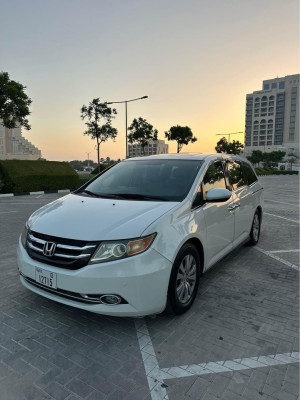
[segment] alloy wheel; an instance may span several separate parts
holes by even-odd
[[[253,239],[256,241],[258,241],[259,237],[260,225],[260,220],[258,214],[256,213],[254,217],[253,224],[253,229],[252,231],[253,235]]]
[[[196,261],[193,255],[187,254],[182,260],[179,267],[176,279],[176,292],[178,301],[182,304],[186,304],[190,300],[193,295],[195,289],[197,277],[197,266]]]

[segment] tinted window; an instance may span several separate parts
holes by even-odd
[[[240,163],[235,161],[228,161],[227,163],[227,167],[229,180],[232,190],[236,190],[236,189],[245,185],[246,183],[243,176],[243,172]]]
[[[253,170],[249,164],[245,163],[242,164],[243,168],[244,176],[247,181],[248,185],[250,185],[258,180]]]
[[[168,201],[181,201],[186,197],[203,162],[198,160],[158,159],[147,159],[143,160],[133,160],[121,162],[102,174],[84,189],[98,195],[125,195],[128,200],[131,194],[133,199],[138,200],[133,196],[156,196]]]
[[[223,166],[221,160],[210,165],[204,177],[203,182],[203,194],[204,200],[206,194],[210,189],[215,188],[222,188],[226,189],[226,185]]]

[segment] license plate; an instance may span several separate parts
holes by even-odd
[[[36,267],[35,276],[35,278],[36,282],[47,287],[55,289],[57,288],[57,278],[56,273],[55,273]]]

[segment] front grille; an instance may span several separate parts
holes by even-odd
[[[57,267],[75,270],[87,265],[99,242],[88,242],[79,240],[67,239],[54,236],[46,235],[37,232],[29,231],[27,239],[27,251],[30,257],[38,261]],[[56,247],[53,256],[48,256],[44,255],[44,247],[46,242],[55,243]]]

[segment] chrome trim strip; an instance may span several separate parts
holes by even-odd
[[[69,259],[79,259],[89,257],[92,255],[90,254],[73,255],[69,255],[58,253],[55,252],[53,256],[54,257],[59,257]]]
[[[81,251],[89,249],[93,249],[97,246],[95,245],[89,245],[81,247],[66,245],[61,244],[57,244],[56,248],[57,247],[58,248],[70,250],[76,250]]]
[[[43,240],[35,237],[29,233],[28,236],[31,241],[35,241],[35,242],[43,245],[47,242]]]
[[[55,294],[58,296],[66,297],[72,299],[86,303],[104,304],[100,299],[97,301],[90,299],[87,300],[82,297],[83,296],[78,295],[78,297],[62,292],[58,289],[52,289],[46,286],[44,286],[34,281],[29,280],[24,274],[20,273],[20,274],[24,279],[27,283],[37,287],[47,292],[52,292],[50,293]]]
[[[262,190],[263,190],[263,188],[259,188],[258,190],[252,192],[252,195]]]
[[[84,258],[89,257],[92,255],[90,254],[72,255],[69,255],[58,253],[54,253],[55,258],[56,257],[59,257],[69,259],[80,259]],[[43,249],[38,248],[33,245],[33,244],[28,241],[27,243],[30,248],[38,252],[43,253]],[[49,258],[50,260],[50,257]]]
[[[93,249],[97,246],[95,245],[87,245],[82,247],[76,246],[66,245],[57,243],[54,241],[56,243],[56,247],[59,248],[68,250],[85,251],[83,250]],[[47,241],[37,238],[29,233],[29,239],[34,242],[44,245],[46,242]]]
[[[43,253],[43,249],[38,248],[33,245],[33,244],[28,241],[27,240],[27,245],[32,249],[38,252]]]

